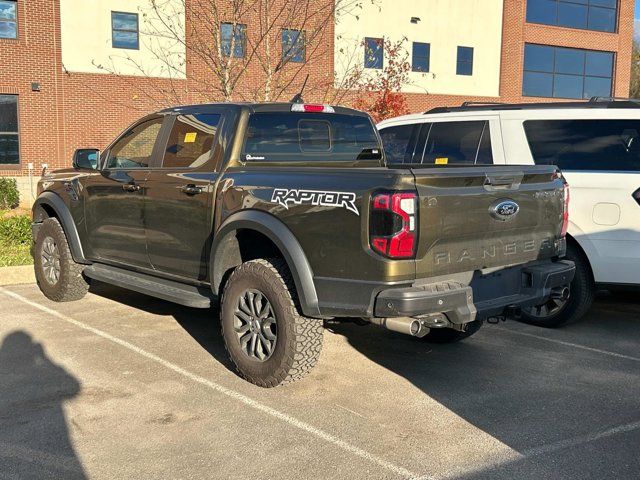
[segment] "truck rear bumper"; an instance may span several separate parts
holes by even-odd
[[[541,261],[504,269],[487,274],[475,274],[468,285],[455,282],[443,282],[382,290],[375,299],[374,312],[375,317],[387,318],[392,317],[414,317],[439,313],[444,313],[452,324],[462,324],[503,314],[508,307],[518,307],[523,308],[541,304],[548,300],[553,291],[569,285],[575,273],[574,263],[565,260],[556,262],[548,261]]]

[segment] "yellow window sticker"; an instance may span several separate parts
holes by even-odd
[[[448,164],[448,158],[444,157],[440,157],[442,158],[435,158],[435,164],[438,165],[444,165]]]
[[[184,143],[194,143],[196,140],[197,136],[197,132],[190,132],[185,134]]]

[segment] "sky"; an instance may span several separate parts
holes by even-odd
[[[635,23],[634,21],[635,29],[635,35],[634,35],[636,39],[640,39],[640,1],[636,0],[635,13]]]

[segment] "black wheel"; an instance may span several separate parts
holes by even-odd
[[[544,304],[522,310],[521,322],[549,328],[557,327],[570,322],[576,321],[583,317],[590,308],[593,302],[595,291],[593,278],[588,260],[576,246],[568,243],[566,259],[574,262],[576,267],[575,276],[570,285],[570,294],[568,300],[551,299]]]
[[[36,281],[40,289],[45,296],[53,301],[60,302],[79,300],[85,296],[89,288],[89,284],[82,273],[84,266],[76,263],[71,254],[64,231],[57,218],[48,218],[42,224],[35,239],[34,254],[34,265]]]
[[[251,383],[263,387],[273,387],[300,379],[306,375],[317,363],[322,346],[323,336],[323,320],[301,316],[296,305],[297,299],[290,273],[285,262],[279,259],[259,259],[244,263],[235,269],[226,282],[221,304],[221,326],[226,349],[239,374]]]
[[[481,320],[476,320],[465,325],[464,331],[460,331],[449,328],[432,328],[426,336],[421,339],[431,343],[443,344],[448,343],[453,343],[469,337],[477,332],[482,327],[483,321]]]

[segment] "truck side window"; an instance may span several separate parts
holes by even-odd
[[[492,164],[493,160],[491,151],[490,132],[488,121],[476,121],[436,122],[432,125],[424,152],[422,163],[426,165],[463,165]]]
[[[196,168],[205,164],[210,158],[221,115],[217,114],[191,114],[191,115],[178,115],[171,130],[165,151],[162,168]]]
[[[591,120],[529,120],[524,122],[524,128],[535,164],[557,164],[561,169],[578,171],[585,170],[640,171],[640,120],[632,119],[618,119],[614,120],[595,119]]]
[[[160,117],[145,121],[136,125],[126,132],[110,149],[106,168],[111,169],[116,169],[121,168],[126,169],[147,168],[159,133],[163,122],[163,118]]]
[[[243,157],[249,162],[314,161],[324,162],[335,161],[378,160],[382,159],[382,152],[374,126],[367,116],[332,113],[256,112],[251,115],[248,124]]]
[[[411,157],[413,153],[413,147],[416,141],[412,141],[416,131],[421,125],[401,125],[399,126],[394,126],[382,129],[380,132],[386,157],[387,164],[391,165],[396,164],[411,163]]]

